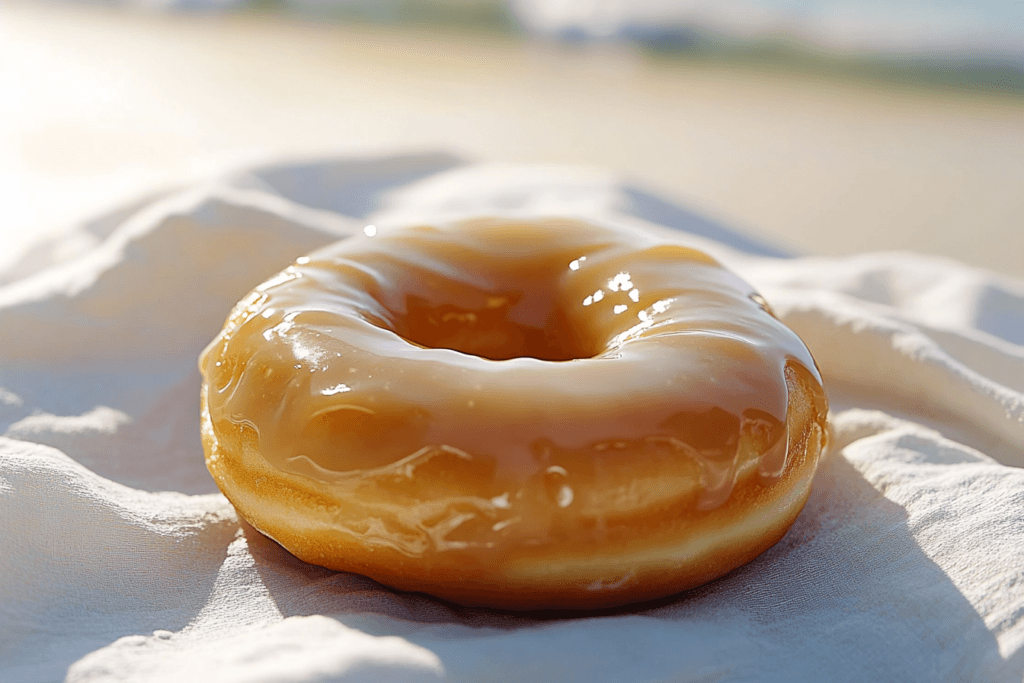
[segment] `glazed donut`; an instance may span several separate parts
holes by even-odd
[[[800,338],[776,319],[753,289],[706,254],[650,235],[563,220],[523,221],[484,219],[439,227],[419,227],[346,240],[301,259],[255,289],[233,309],[224,328],[202,354],[202,433],[208,469],[241,516],[302,560],[335,570],[360,573],[396,589],[424,592],[456,603],[517,610],[605,608],[667,596],[710,581],[755,558],[785,535],[809,495],[813,473],[827,440],[827,401],[816,365]]]

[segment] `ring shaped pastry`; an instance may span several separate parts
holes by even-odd
[[[428,593],[457,603],[518,610],[604,608],[666,596],[707,582],[755,558],[781,538],[804,505],[827,434],[827,404],[816,365],[799,337],[777,320],[752,288],[704,253],[645,235],[563,220],[522,222],[488,219],[441,227],[421,227],[344,241],[303,258],[242,299],[202,356],[202,432],[209,471],[243,518],[306,562],[365,575],[394,588]]]

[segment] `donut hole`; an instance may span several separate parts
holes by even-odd
[[[364,241],[358,260],[339,262],[337,273],[360,284],[358,288],[374,301],[364,309],[364,320],[396,334],[420,348],[450,350],[495,361],[529,358],[554,362],[588,359],[605,352],[608,339],[582,322],[578,309],[585,297],[570,282],[582,259],[595,260],[600,253],[615,246],[615,240],[590,239],[576,224],[559,221],[525,224],[482,219],[457,231],[422,226],[408,230],[390,248],[382,249],[383,241]],[[375,319],[366,318],[365,310],[379,307],[384,314]],[[614,276],[600,271],[599,281]],[[590,282],[594,275],[583,278]]]
[[[447,301],[430,300],[423,296],[410,294],[406,298],[403,314],[396,316],[395,331],[408,341],[424,348],[447,349],[495,361],[528,358],[557,362],[591,358],[602,351],[574,330],[567,316],[552,295],[539,292],[477,292],[464,296],[453,296]]]

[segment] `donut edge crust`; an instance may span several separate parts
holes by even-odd
[[[708,583],[751,561],[781,540],[798,516],[809,496],[816,467],[829,442],[828,424],[823,410],[824,395],[814,379],[791,364],[787,367],[789,444],[787,466],[781,477],[769,483],[749,482],[734,491],[732,499],[717,509],[702,513],[681,513],[667,531],[639,535],[630,542],[609,548],[596,543],[584,557],[577,548],[568,554],[549,544],[538,550],[497,552],[485,563],[475,554],[450,551],[412,558],[390,546],[368,544],[364,538],[340,527],[335,521],[345,516],[346,502],[332,497],[323,484],[277,470],[258,454],[258,438],[254,430],[240,426],[231,440],[217,440],[207,406],[207,383],[202,384],[201,431],[208,470],[241,517],[301,560],[330,569],[362,574],[394,589],[426,593],[454,603],[516,611],[605,609],[662,598]]]

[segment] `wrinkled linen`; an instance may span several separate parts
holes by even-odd
[[[0,276],[0,656],[2,681],[580,681],[1021,681],[1024,668],[1024,356],[1024,284],[943,259],[910,254],[870,254],[840,258],[794,258],[600,171],[469,163],[443,154],[423,154],[372,159],[332,159],[263,166],[155,197],[72,228]],[[302,254],[363,229],[481,214],[568,216],[659,230],[710,252],[759,288],[781,318],[805,339],[820,364],[832,404],[835,446],[820,467],[808,505],[784,539],[758,559],[710,585],[652,604],[595,615],[500,613],[445,604],[422,595],[394,592],[364,577],[307,566],[240,521],[206,474],[198,432],[198,355],[239,297]]]

